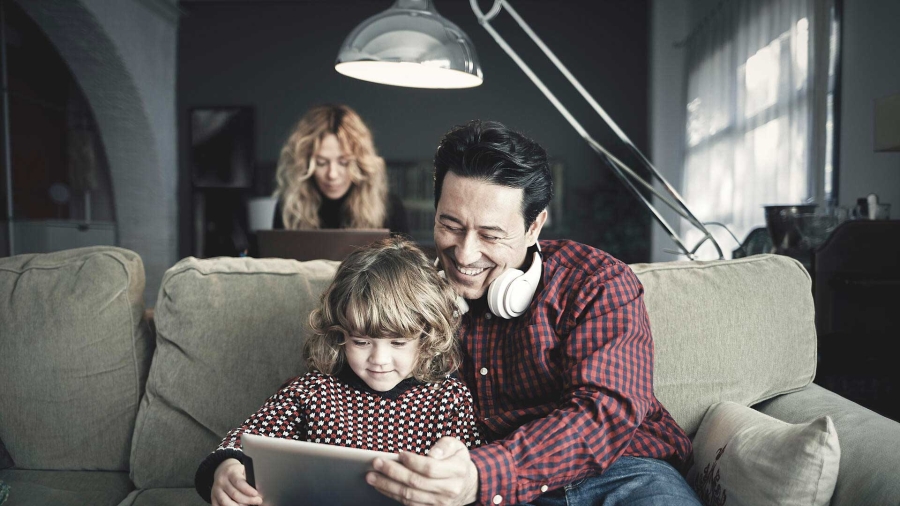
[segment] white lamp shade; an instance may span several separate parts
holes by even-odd
[[[459,27],[437,13],[430,0],[397,0],[391,8],[365,20],[350,33],[342,45],[336,60],[335,69],[342,74],[355,78],[383,84],[421,88],[467,88],[480,85],[483,81],[481,67],[471,40]]]

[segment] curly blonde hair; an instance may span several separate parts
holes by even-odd
[[[460,316],[456,303],[456,294],[416,244],[399,236],[379,241],[353,252],[341,263],[331,284],[322,295],[319,307],[309,314],[309,322],[314,334],[304,343],[303,352],[309,368],[327,374],[337,374],[346,362],[343,347],[347,334],[372,338],[418,338],[418,356],[412,375],[421,382],[440,382],[459,367],[460,353],[456,339]]]
[[[387,212],[386,204],[388,192],[385,163],[376,151],[370,130],[356,112],[348,106],[339,104],[326,104],[313,107],[300,119],[281,150],[276,173],[277,188],[274,194],[282,203],[282,219],[286,229],[320,229],[318,211],[323,199],[314,181],[315,164],[311,163],[312,157],[318,152],[322,139],[329,134],[335,134],[342,149],[353,158],[349,168],[352,183],[344,207],[344,216],[341,226],[345,228],[383,228]]]

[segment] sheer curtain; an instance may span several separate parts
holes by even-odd
[[[683,196],[700,220],[725,224],[741,242],[753,228],[766,225],[762,206],[772,204],[794,204],[829,198],[825,193],[826,109],[828,62],[827,0],[734,0],[721,3],[687,41],[686,140],[683,179]],[[738,245],[725,228],[713,226],[710,230],[728,255]],[[688,244],[694,244],[702,237],[691,229],[684,234]],[[697,255],[701,258],[716,258],[714,252],[704,246]]]

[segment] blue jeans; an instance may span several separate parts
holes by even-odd
[[[541,495],[532,502],[521,506],[600,506],[629,505],[652,506],[670,506],[685,505],[698,506],[702,504],[693,490],[679,472],[663,460],[635,457],[621,457],[601,475],[590,476]]]

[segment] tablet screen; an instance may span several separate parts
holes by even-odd
[[[377,457],[392,460],[397,460],[397,454],[276,438],[249,434],[242,434],[242,446],[245,456],[249,458],[246,464],[248,481],[255,486],[264,497],[264,506],[311,505],[394,505],[399,504],[379,493],[365,481],[365,473],[372,469],[372,461]]]

